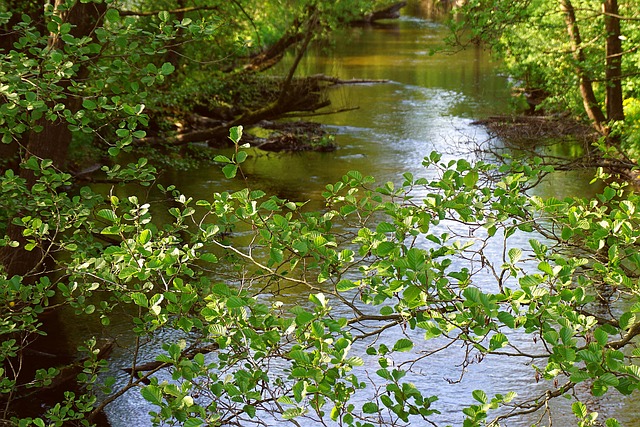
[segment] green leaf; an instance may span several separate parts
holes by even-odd
[[[161,389],[157,386],[153,385],[148,385],[150,386],[143,387],[141,391],[141,395],[142,395],[144,399],[153,404],[161,407],[163,401]]]
[[[603,396],[608,390],[608,386],[602,381],[598,379],[593,382],[591,389],[593,395],[597,397]]]
[[[363,405],[362,409],[363,413],[370,414],[378,413],[380,411],[379,408],[377,404],[373,402],[368,402]]]
[[[538,269],[543,272],[552,276],[554,275],[553,269],[549,263],[545,261],[538,263]]]
[[[572,405],[572,411],[575,416],[579,419],[581,420],[585,418],[587,416],[588,412],[586,407],[583,403],[578,401],[579,402],[574,402]]]
[[[230,159],[228,157],[221,155],[216,155],[214,158],[215,163],[216,162],[223,163],[232,163]]]
[[[399,340],[394,344],[393,351],[401,352],[405,352],[409,351],[413,348],[414,344],[411,340],[404,338],[403,338]]]
[[[93,110],[97,108],[97,104],[92,100],[88,99],[84,99],[82,103],[83,108],[90,110]]]
[[[139,244],[144,245],[149,242],[152,236],[152,232],[148,229],[144,229],[140,234],[137,239]]]
[[[488,402],[488,398],[485,392],[481,390],[474,390],[472,393],[473,398],[477,401],[483,404],[485,404]]]
[[[376,230],[377,233],[385,233],[394,232],[396,231],[396,227],[392,224],[387,222],[382,222],[377,225]]]
[[[222,169],[223,173],[227,179],[231,179],[235,177],[237,172],[238,166],[234,164],[226,164]]]
[[[135,292],[131,294],[131,297],[134,303],[139,306],[144,307],[148,307],[148,300],[145,294],[139,292]]]
[[[230,296],[226,303],[226,304],[228,308],[238,308],[242,307],[246,305],[246,301],[243,299],[239,297],[235,296]]]
[[[605,425],[607,427],[622,427],[622,426],[616,419],[610,418],[606,420]]]
[[[114,23],[118,22],[120,19],[119,11],[118,10],[114,8],[109,8],[111,9],[108,9],[105,15],[105,20]]]
[[[243,127],[241,126],[231,127],[229,134],[230,132],[229,138],[235,143],[233,144],[238,144],[240,140],[242,137],[243,131]]]
[[[497,316],[500,321],[501,322],[505,325],[512,329],[515,328],[515,317],[511,314],[507,312],[501,311],[500,311]]]
[[[344,292],[358,287],[358,285],[352,281],[347,279],[342,279],[337,283],[336,288],[339,292]]]
[[[289,420],[300,416],[305,414],[306,410],[304,408],[300,407],[295,407],[297,408],[290,408],[285,410],[282,414],[282,418],[285,420]]]
[[[106,219],[111,222],[116,222],[118,218],[116,214],[112,210],[108,209],[102,209],[96,214],[100,217]]]
[[[165,62],[162,66],[160,70],[161,74],[166,75],[168,75],[174,72],[175,68],[175,66],[169,62]]]
[[[604,198],[608,201],[612,199],[616,196],[617,193],[615,189],[614,189],[609,186],[608,186],[604,189],[603,194]]]
[[[385,257],[391,253],[396,247],[396,244],[392,242],[387,241],[383,241],[377,246],[376,250],[376,254],[381,257]]]
[[[218,261],[218,259],[214,254],[210,253],[207,252],[200,255],[200,259],[206,262],[213,263],[217,263]]]
[[[608,386],[612,386],[614,387],[618,385],[619,383],[619,379],[613,374],[609,372],[606,372],[600,376],[600,380],[605,384]]]
[[[199,427],[205,423],[202,420],[194,418],[189,418],[183,423],[183,427]]]
[[[345,360],[345,363],[353,367],[359,366],[363,366],[364,364],[364,360],[361,358],[357,356],[352,356]]]
[[[339,406],[334,406],[331,411],[330,413],[330,417],[332,421],[337,421],[338,418],[340,414],[340,409],[337,407]]]
[[[272,247],[270,250],[270,257],[274,262],[278,264],[282,262],[283,260],[283,251],[277,248]]]
[[[602,346],[603,346],[607,343],[608,339],[608,334],[601,328],[597,328],[594,332],[594,336],[597,342]]]
[[[295,319],[296,325],[301,326],[303,326],[307,324],[315,318],[314,314],[306,311],[302,311],[297,314],[297,315]]]
[[[239,151],[237,154],[236,160],[238,164],[244,162],[248,156],[248,154],[244,151]]]
[[[170,19],[170,13],[166,11],[162,11],[158,13],[158,16],[161,21],[166,22]]]
[[[277,203],[274,199],[269,199],[261,204],[259,208],[264,209],[270,211],[276,211],[280,209]]]
[[[508,252],[508,256],[511,264],[513,264],[517,263],[520,259],[522,255],[522,250],[519,248],[511,248]]]
[[[407,263],[409,268],[415,271],[423,270],[425,266],[425,256],[422,250],[415,248],[411,248],[408,252],[406,256]]]
[[[564,240],[569,240],[573,235],[574,234],[572,229],[569,227],[564,227],[562,230],[561,234],[561,238]]]
[[[591,379],[591,375],[587,372],[583,371],[577,371],[570,376],[570,380],[576,384],[585,381],[589,379]]]
[[[463,180],[465,187],[469,189],[474,188],[479,178],[479,174],[477,170],[471,170],[464,176]]]
[[[499,349],[503,347],[508,341],[507,337],[503,334],[501,333],[497,333],[491,337],[490,342],[490,349],[491,351]]]
[[[316,293],[318,294],[313,294],[309,295],[309,301],[319,307],[324,308],[327,306],[327,301],[325,295],[321,293]]]
[[[403,298],[409,303],[419,298],[422,292],[422,290],[418,287],[414,285],[411,285],[407,287],[403,293]]]
[[[562,340],[562,343],[566,345],[570,345],[573,337],[573,332],[570,328],[564,327],[560,329],[560,336]]]

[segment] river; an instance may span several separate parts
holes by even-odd
[[[388,83],[340,86],[329,93],[334,107],[359,107],[344,113],[312,118],[335,132],[338,148],[335,152],[282,154],[254,152],[243,167],[250,185],[291,200],[309,200],[312,207],[321,207],[320,194],[327,183],[335,182],[349,170],[358,170],[374,176],[378,182],[400,182],[403,171],[423,175],[422,159],[432,150],[440,151],[447,157],[474,157],[476,145],[489,137],[483,128],[472,124],[476,119],[512,111],[513,104],[506,77],[500,74],[489,53],[477,48],[455,53],[441,52],[431,55],[431,50],[440,46],[446,29],[433,20],[433,9],[420,2],[413,2],[399,21],[383,25],[354,28],[336,35],[331,45],[315,48],[300,65],[299,74],[308,75],[320,73],[345,79],[387,79]],[[471,391],[480,387],[490,395],[514,390],[525,396],[542,391],[545,386],[536,381],[531,367],[517,361],[488,357],[481,363],[472,365],[460,383],[451,385],[445,379],[458,378],[461,349],[455,348],[427,360],[415,380],[425,389],[441,396],[436,405],[443,414],[433,419],[439,423],[461,425],[460,405],[472,403]],[[162,179],[175,184],[185,193],[197,199],[208,198],[211,192],[239,188],[243,183],[225,181],[217,166],[183,173],[167,171]],[[107,407],[106,412],[112,427],[149,426],[148,412],[153,409],[136,393],[130,393]],[[558,174],[536,190],[542,195],[556,196],[593,193],[588,184],[591,172]],[[616,416],[631,424],[638,419],[636,399],[613,396],[595,403],[604,416]],[[111,373],[117,376],[120,384],[126,376],[119,369],[128,365],[131,356],[126,346],[131,342],[123,328],[119,348],[115,350]],[[552,409],[557,418],[553,425],[564,426],[576,424],[570,409],[571,401],[562,399]],[[516,427],[532,425],[540,414],[525,418],[508,420],[507,425]],[[158,345],[150,345],[140,357],[151,358]],[[158,337],[158,342],[177,338],[167,331],[167,337]],[[74,332],[82,334],[83,328],[77,325]],[[424,343],[423,351],[433,343]]]

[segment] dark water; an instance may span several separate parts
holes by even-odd
[[[412,2],[409,15],[390,25],[358,28],[336,35],[332,45],[316,49],[300,66],[299,74],[306,75],[321,73],[345,79],[387,79],[388,83],[341,86],[331,91],[330,96],[335,108],[355,107],[359,109],[335,115],[319,116],[313,119],[330,127],[336,135],[337,151],[329,153],[273,154],[254,152],[243,167],[250,185],[292,200],[310,200],[312,206],[321,207],[320,194],[327,183],[335,182],[349,170],[358,170],[374,176],[379,182],[389,181],[400,182],[403,171],[423,175],[422,160],[432,150],[440,151],[447,157],[466,157],[473,160],[475,145],[489,138],[483,128],[471,124],[474,120],[511,111],[512,101],[506,78],[499,74],[488,53],[479,48],[453,54],[441,52],[431,55],[431,50],[440,46],[445,30],[443,26],[423,18],[433,15],[430,7],[420,7],[420,2]],[[482,363],[471,365],[460,383],[451,384],[445,380],[459,377],[463,353],[456,347],[426,359],[413,380],[427,391],[440,396],[437,406],[443,413],[438,422],[461,425],[460,405],[472,403],[471,391],[482,387],[489,396],[513,390],[527,397],[542,392],[546,385],[536,382],[533,368],[517,361],[488,357]],[[237,189],[244,183],[225,180],[216,166],[189,172],[168,172],[162,177],[195,199],[208,198],[212,192]],[[134,391],[107,407],[107,414],[113,427],[150,426],[147,412],[152,408]],[[536,191],[543,196],[586,195],[595,191],[588,186],[590,171],[578,174],[557,174]],[[607,416],[617,416],[632,423],[637,413],[635,399],[614,396],[593,404]],[[124,374],[118,369],[127,366],[131,357],[126,346],[134,341],[123,328],[113,364],[113,373],[124,382]],[[562,399],[553,408],[557,426],[575,425],[570,409],[571,401]],[[508,426],[527,426],[537,421],[539,414],[524,419],[515,419],[507,421]],[[534,346],[529,337],[513,336],[511,340],[525,348]],[[435,341],[421,342],[414,350],[427,352],[439,343]],[[148,345],[141,357],[150,359],[159,346]],[[165,336],[158,337],[158,342],[180,339],[167,331]],[[82,334],[82,324],[73,329]],[[503,249],[495,248],[497,255]]]

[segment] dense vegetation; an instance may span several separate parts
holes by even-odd
[[[507,73],[514,78],[517,87],[528,99],[533,107],[550,112],[561,113],[569,112],[586,120],[605,138],[606,146],[612,155],[637,161],[640,147],[638,143],[638,103],[640,84],[640,51],[639,3],[634,0],[623,1],[611,0],[594,2],[589,0],[500,1],[468,0],[457,9],[457,19],[452,24],[453,42],[459,45],[470,43],[486,43],[504,61]]]
[[[0,5],[3,34],[0,45],[0,130],[8,160],[0,180],[2,228],[0,290],[0,419],[11,426],[88,425],[98,421],[103,407],[135,388],[155,409],[150,418],[158,425],[272,425],[276,420],[361,426],[423,424],[438,420],[437,389],[420,387],[421,365],[455,345],[464,348],[462,368],[489,355],[530,362],[533,375],[549,387],[540,395],[517,396],[508,390],[491,397],[479,388],[471,395],[475,402],[462,410],[465,427],[499,422],[540,410],[543,417],[552,399],[572,398],[576,424],[617,426],[616,420],[599,420],[577,388],[586,387],[594,397],[614,392],[631,395],[640,383],[636,338],[640,331],[638,196],[599,169],[604,190],[594,198],[544,199],[526,192],[552,170],[537,158],[500,167],[483,162],[445,161],[435,152],[424,159],[425,178],[405,174],[400,187],[352,172],[325,188],[326,210],[309,213],[302,202],[276,198],[257,189],[214,193],[208,200],[194,200],[173,186],[158,188],[171,201],[165,212],[134,194],[136,185],[151,186],[157,171],[145,157],[120,165],[128,150],[156,142],[150,135],[183,120],[165,120],[190,100],[192,109],[225,110],[214,132],[228,134],[234,154],[216,157],[228,179],[242,179],[242,165],[246,158],[240,124],[286,108],[295,66],[276,91],[229,94],[225,89],[278,59],[280,42],[301,52],[316,37],[379,6],[363,1],[108,2],[58,0],[42,8],[37,2],[9,1]],[[161,332],[171,330],[182,339],[165,343],[154,361],[133,359],[126,385],[100,374],[107,362],[109,343],[100,343],[115,318],[128,319],[135,353]],[[468,3],[467,19],[486,19],[470,29],[501,30],[486,40],[503,43],[514,56],[527,49],[506,44],[511,26],[494,27],[486,23],[531,24],[562,16],[544,12],[547,3],[523,4],[523,9]],[[78,358],[65,362],[37,345],[58,315],[79,316],[103,326],[78,349]],[[128,183],[128,195],[78,186],[69,169],[69,153],[92,150],[114,159],[102,169],[110,181]],[[611,66],[591,55],[582,59],[579,48],[546,52],[580,70],[565,86],[566,102],[588,84],[584,73],[604,70],[614,91],[605,97],[609,106],[622,76],[606,73]],[[540,59],[537,68],[514,60],[513,75],[553,93],[552,62]],[[621,126],[614,106],[601,121],[593,120],[610,147],[633,141],[632,124]],[[626,104],[633,106],[633,51],[624,54]],[[50,389],[54,400],[35,408],[28,402],[41,389]],[[248,111],[233,111],[241,97],[250,97]],[[633,40],[634,21],[630,20],[623,34]],[[266,105],[251,105],[264,94]],[[557,22],[542,27],[557,32]],[[592,111],[601,104],[583,103]],[[158,380],[167,371],[172,381]]]

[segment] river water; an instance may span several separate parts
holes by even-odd
[[[506,77],[499,74],[488,53],[478,48],[452,54],[442,52],[431,55],[429,51],[440,46],[446,31],[442,25],[431,20],[432,8],[413,1],[406,15],[396,22],[386,25],[355,28],[336,35],[331,45],[317,48],[300,64],[299,74],[307,75],[320,73],[345,79],[387,79],[388,83],[341,86],[329,92],[334,108],[359,107],[354,110],[335,115],[319,116],[312,119],[325,125],[336,134],[336,152],[283,154],[253,152],[243,167],[251,186],[290,200],[309,200],[312,207],[321,207],[320,194],[327,183],[335,182],[349,170],[358,170],[374,176],[378,182],[400,182],[403,171],[423,175],[422,158],[434,149],[452,158],[463,157],[473,159],[475,145],[489,137],[483,128],[471,123],[478,119],[511,111],[512,101]],[[458,378],[461,349],[455,348],[427,360],[414,380],[424,389],[441,396],[436,405],[443,414],[433,420],[443,424],[461,425],[460,405],[472,403],[471,391],[480,387],[490,395],[515,390],[521,395],[530,396],[544,390],[545,385],[536,382],[532,368],[517,361],[489,357],[480,364],[472,365],[460,383],[451,384],[445,380]],[[169,171],[162,177],[195,199],[208,198],[213,191],[234,190],[243,184],[226,181],[216,166],[183,173]],[[152,410],[137,393],[130,393],[106,408],[107,415],[113,427],[150,426],[147,411]],[[590,172],[557,175],[536,190],[543,196],[586,195],[596,191],[589,187]],[[638,420],[635,399],[614,396],[593,404],[593,409],[603,412],[602,416],[617,416],[631,424]],[[125,339],[120,338],[121,347],[115,351],[112,373],[123,383],[125,376],[119,369],[128,365],[131,356],[126,348],[127,338],[124,330]],[[562,399],[553,409],[557,426],[575,425],[575,420],[570,414],[570,401]],[[527,418],[508,420],[507,426],[527,426],[535,423],[540,413]],[[157,347],[151,346],[141,356],[150,358]],[[158,337],[158,342],[176,339],[167,331],[167,337]],[[434,344],[428,341],[420,350],[427,350]]]

